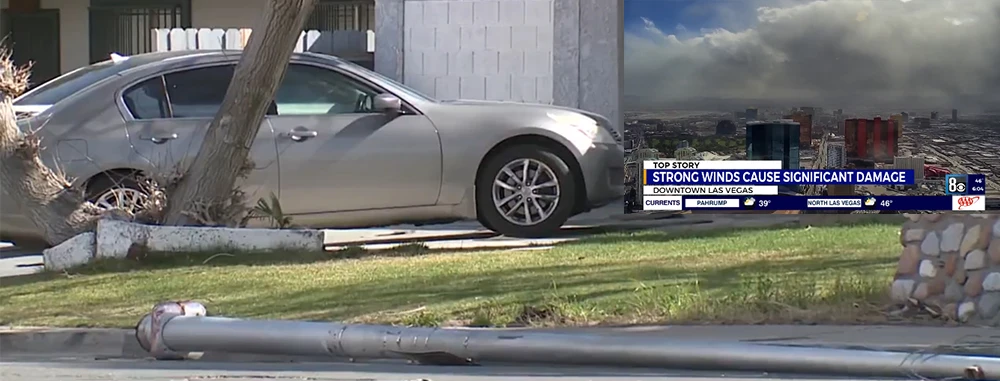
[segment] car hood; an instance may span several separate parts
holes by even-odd
[[[595,120],[604,128],[611,133],[615,140],[620,143],[622,138],[612,124],[610,120],[599,114],[575,108],[533,103],[526,103],[503,101],[469,100],[460,99],[460,100],[441,101],[442,104],[452,106],[459,106],[478,107],[485,111],[493,110],[506,113],[513,109],[517,109],[523,111],[529,110],[541,112],[558,110],[579,113],[587,116]]]
[[[528,109],[542,111],[548,111],[555,110],[575,112],[583,114],[598,119],[599,122],[601,119],[608,120],[601,115],[578,109],[568,107],[556,106],[544,104],[503,101],[469,100],[460,99],[460,100],[441,101],[442,104],[458,106],[477,106],[487,108],[501,108],[506,112],[509,108]]]

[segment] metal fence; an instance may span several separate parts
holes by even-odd
[[[153,50],[153,39],[152,30],[159,28],[179,28],[190,24],[190,14],[181,4],[172,5],[137,7],[112,6],[98,7],[91,7],[89,12],[90,26],[90,59],[92,63],[107,59],[109,53],[118,53],[124,55],[131,55],[149,52]]]
[[[306,24],[305,29],[326,31],[339,30],[355,30],[359,31],[374,30],[375,22],[374,0],[355,0],[353,1],[322,1],[316,4],[314,9]]]

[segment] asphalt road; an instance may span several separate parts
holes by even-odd
[[[395,363],[229,363],[192,361],[186,362],[161,362],[137,360],[121,361],[82,361],[76,360],[26,359],[11,361],[3,358],[0,362],[0,379],[7,381],[95,381],[99,380],[158,381],[224,380],[229,381],[294,380],[329,381],[353,380],[376,381],[529,381],[599,380],[604,381],[698,381],[721,380],[732,381],[753,380],[802,379],[808,377],[794,376],[778,376],[755,373],[707,372],[616,368],[517,366],[493,366],[457,367],[414,365]],[[836,378],[826,377],[813,380],[833,380]]]

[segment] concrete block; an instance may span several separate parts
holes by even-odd
[[[140,243],[144,242],[148,234],[147,229],[148,225],[137,224],[125,221],[110,219],[103,219],[98,222],[96,233],[96,240],[94,257],[99,259],[108,258],[125,258],[129,250],[134,243]]]
[[[512,50],[502,51],[498,52],[499,56],[498,63],[498,72],[503,75],[518,75],[524,72],[524,54],[522,51]]]
[[[442,52],[455,52],[461,50],[461,26],[452,26],[446,25],[436,27],[435,36],[435,50]]]
[[[423,56],[424,52],[418,52],[414,51],[407,54],[403,66],[404,79],[408,81],[408,80],[417,76],[424,75],[423,62]]]
[[[491,75],[499,73],[499,52],[478,50],[473,52],[473,72],[477,75]]]
[[[410,27],[422,25],[423,21],[423,2],[405,1],[404,6],[403,19],[404,27]]]
[[[474,20],[473,25],[497,25],[499,21],[499,1],[492,0],[490,1],[478,1],[473,3]]]
[[[523,27],[516,27],[512,28],[511,37],[511,41],[512,49],[520,51],[529,50],[534,50],[539,49],[538,42],[539,33],[538,32],[539,27],[528,26]]]
[[[412,27],[407,27],[406,32],[407,36],[405,40],[408,43],[406,47],[406,51],[422,51],[433,50],[435,42],[434,38],[435,32],[434,27],[426,26],[414,26]]]
[[[441,99],[458,99],[460,96],[460,81],[458,77],[452,76],[444,76],[442,77],[435,78],[435,97]]]
[[[540,27],[536,27],[536,45],[537,49],[547,51],[552,51],[554,47],[553,36],[553,28],[550,26],[544,26]]]
[[[238,252],[256,252],[278,250],[293,250],[322,251],[324,239],[323,232],[318,230],[278,229],[256,229],[143,225],[130,222],[111,220],[99,220],[96,236],[95,258],[125,258],[133,245],[140,245],[146,250],[156,252],[191,252],[215,250],[226,250]]]
[[[448,53],[448,75],[455,76],[461,76],[474,74],[474,55],[472,51],[459,51],[459,52]]]
[[[554,104],[554,100],[553,79],[550,75],[536,78],[536,92],[538,100],[537,99],[538,103],[549,104]]]
[[[460,97],[464,99],[478,99],[480,100],[485,99],[485,77],[481,76],[460,77]]]
[[[552,0],[525,0],[525,16],[524,25],[529,26],[537,26],[546,27],[552,30],[552,16],[554,4]]]
[[[473,9],[474,7],[472,2],[464,1],[454,1],[449,4],[448,13],[448,23],[451,25],[471,25],[474,21],[474,13]]]
[[[43,256],[44,266],[46,270],[58,271],[88,263],[95,257],[95,251],[96,235],[92,232],[86,232],[69,239],[54,247],[47,249],[42,252]]]
[[[428,51],[423,53],[423,74],[431,76],[443,76],[448,74],[448,53],[437,51]]]
[[[551,63],[552,53],[549,51],[529,51],[524,54],[525,65],[524,72],[525,75],[534,76],[546,76],[552,74],[552,67]]]
[[[486,100],[504,101],[510,100],[511,90],[510,76],[502,74],[501,75],[489,76],[486,77],[486,92],[485,96]]]
[[[498,15],[498,20],[501,25],[520,26],[524,24],[525,20],[525,5],[524,0],[504,0],[499,2]]]
[[[513,76],[511,79],[511,99],[520,102],[537,102],[536,83],[536,77]]]
[[[150,226],[146,246],[150,251],[165,252],[201,251],[214,250],[222,248],[238,252],[255,252],[279,250],[323,251],[324,237],[322,230],[298,229],[256,229],[234,228],[179,227],[169,226]]]
[[[435,79],[433,76],[421,75],[407,75],[405,78],[405,84],[410,86],[416,90],[423,92],[435,97],[439,97],[435,93]]]
[[[447,25],[449,21],[449,1],[423,1],[423,11],[422,18],[424,25],[432,25],[436,26],[443,25]]]
[[[485,49],[486,45],[486,26],[462,26],[460,29],[460,45],[462,50],[469,51],[476,51]]]
[[[512,27],[508,26],[488,26],[486,29],[486,49],[497,51],[507,50],[511,49],[511,35]]]

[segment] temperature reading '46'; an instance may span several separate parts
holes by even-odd
[[[880,207],[885,208],[889,208],[892,204],[892,200],[888,200],[884,199],[885,200],[880,201]]]

